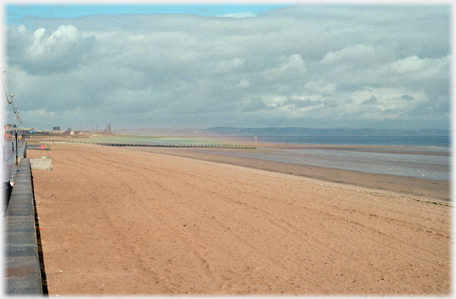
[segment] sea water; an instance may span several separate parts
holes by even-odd
[[[341,145],[360,145],[383,146],[418,146],[433,147],[450,148],[450,136],[446,135],[441,136],[436,135],[434,136],[258,136],[257,138],[258,142],[269,143],[301,144]]]
[[[451,153],[449,136],[274,136],[266,137],[258,137],[259,144],[258,148],[262,151],[245,151],[241,152],[233,151],[226,152],[220,151],[216,153],[279,162],[309,165],[382,174],[386,174],[446,181],[450,180],[450,159]],[[361,151],[357,148],[345,147],[341,148],[323,147],[315,148],[315,147],[292,149],[283,149],[261,148],[261,142],[268,143],[295,144],[344,145],[356,145],[373,146]],[[379,146],[386,146],[386,150],[377,148]]]

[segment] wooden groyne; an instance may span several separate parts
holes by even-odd
[[[161,147],[184,148],[215,148],[238,149],[256,149],[255,145],[229,144],[197,144],[199,143],[191,144],[167,143],[140,143],[118,142],[103,142],[83,140],[56,139],[55,139],[51,139],[47,140],[42,140],[39,142],[48,143],[69,143],[92,144],[106,146],[129,147]]]

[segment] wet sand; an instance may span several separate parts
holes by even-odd
[[[323,180],[337,183],[341,183],[376,189],[398,193],[404,196],[412,196],[422,200],[435,201],[437,202],[450,200],[451,187],[448,181],[433,180],[400,176],[377,174],[315,166],[272,161],[242,157],[230,156],[229,152],[239,153],[240,152],[252,152],[251,149],[226,149],[179,148],[141,147],[130,147],[129,150],[141,151],[186,157],[196,159],[249,167]],[[348,150],[358,152],[395,153],[406,154],[417,154],[413,149],[396,148],[392,147],[372,146],[316,145],[267,144],[263,144],[253,152],[265,153],[272,149],[315,149]],[[448,155],[448,153],[421,150],[418,154],[437,155]]]
[[[359,173],[354,184],[345,175],[321,174],[322,169],[310,167],[307,173],[299,174],[282,165],[275,165],[276,169],[263,170],[272,167],[257,164],[238,166],[246,161],[207,161],[215,158],[190,150],[165,151],[167,155],[129,149],[76,144],[50,144],[51,151],[44,153],[52,158],[52,170],[32,170],[49,295],[178,295],[182,294],[235,295],[296,295],[399,295],[450,294],[451,209],[446,201],[438,200],[441,191],[426,187],[426,197],[418,193],[410,180],[403,193],[394,191],[396,178],[390,178],[385,185]],[[27,151],[28,158],[43,157],[43,151]]]

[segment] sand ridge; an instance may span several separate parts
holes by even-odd
[[[308,295],[361,294],[450,294],[450,246],[451,208],[356,187],[307,179],[299,176],[187,158],[92,145],[62,144],[50,144],[53,170],[33,170],[35,196],[41,232],[49,295],[144,294],[148,295],[207,294]],[[29,151],[28,156],[32,158],[42,156],[40,151]]]

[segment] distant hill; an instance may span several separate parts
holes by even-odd
[[[206,129],[206,131],[219,135],[234,136],[450,136],[450,131],[448,130],[427,129],[423,130],[398,130],[376,129],[353,129],[349,128],[329,129],[304,128],[300,127],[278,127],[256,128],[217,127]]]

